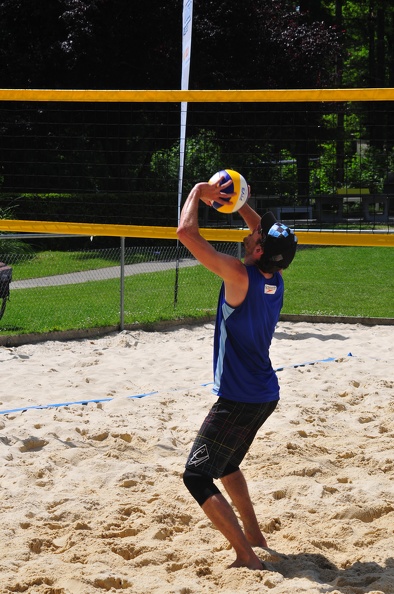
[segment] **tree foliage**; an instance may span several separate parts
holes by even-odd
[[[190,81],[190,89],[257,89],[394,86],[394,7],[389,0],[348,1],[301,0],[297,3],[286,0],[243,0],[242,4],[230,0],[195,0]],[[129,0],[0,0],[0,87],[7,88],[137,89],[180,89],[182,41],[182,0],[140,2]],[[153,139],[148,126],[162,107],[158,105],[133,110],[133,134],[124,122],[129,114],[120,113],[117,105],[104,105],[96,123],[76,124],[70,120],[60,138],[56,134],[61,116],[50,119],[43,108],[16,111],[15,105],[7,105],[2,125],[4,138],[11,138],[9,146],[2,141],[3,162],[14,161],[12,171],[26,170],[30,181],[39,167],[48,168],[48,190],[69,190],[70,186],[58,187],[53,180],[75,178],[73,188],[80,191],[129,191],[130,184],[142,191],[145,177],[156,176],[170,163],[173,170],[179,145],[166,138]],[[307,111],[304,105],[293,106],[291,119],[284,115],[290,106],[255,106],[255,116],[245,115],[242,128],[234,129],[229,106],[222,106],[227,123],[215,140],[210,135],[214,122],[202,132],[191,122],[188,153],[190,177],[207,174],[200,151],[201,142],[217,142],[217,151],[225,160],[227,144],[236,143],[238,152],[232,165],[250,167],[251,173],[268,161],[279,161],[285,155],[297,162],[290,192],[308,196],[310,171],[308,154],[337,153],[333,185],[345,179],[344,166],[337,157],[340,152],[351,158],[352,143],[343,144],[349,133],[338,111],[337,131],[329,148],[325,137],[327,132],[320,108],[309,105]],[[391,114],[370,109],[359,115],[359,123],[375,153],[391,153],[394,125]],[[254,118],[258,118],[261,134],[251,149],[247,132],[254,127]],[[117,138],[97,131],[107,125],[109,130],[116,125],[123,131]],[[23,149],[35,156],[27,167],[18,160]],[[10,189],[14,179],[4,164],[3,175]],[[76,140],[73,149],[67,149],[67,134]],[[93,170],[89,159],[93,152],[98,160]],[[314,140],[308,139],[308,128],[315,130]],[[74,109],[89,111],[89,104]],[[52,160],[46,164],[45,149]],[[118,187],[114,181],[117,175],[121,180]],[[384,129],[385,138],[376,137]],[[35,162],[39,150],[41,162]],[[61,166],[62,176],[55,175]]]
[[[270,2],[251,0],[244,0],[241,11],[239,4],[226,0],[220,2],[216,0],[206,1],[199,0],[196,4],[195,17],[195,31],[192,58],[192,84],[194,88],[311,88],[325,86],[332,80],[333,67],[336,56],[340,50],[340,36],[334,28],[321,22],[309,23],[302,13],[293,8],[293,3],[277,0]]]
[[[179,77],[181,18],[182,5],[180,0],[174,0],[168,4],[155,0],[150,0],[148,12],[146,4],[132,0],[47,0],[3,0],[0,4],[0,54],[2,58],[0,66],[0,79],[3,87],[18,88],[132,88],[176,88]]]
[[[186,150],[185,159],[187,163],[187,176],[190,180],[209,179],[214,171],[220,168],[221,160],[221,150],[214,131],[204,130],[200,130],[195,137],[189,137],[186,144]],[[169,179],[174,181],[178,179],[179,169],[179,162],[180,142],[178,141],[169,148],[165,149],[161,149],[153,154],[151,161],[151,171],[158,177],[162,179]]]
[[[182,1],[176,0],[165,4],[162,0],[150,0],[149,5],[133,0],[42,0],[2,0],[0,4],[0,78],[2,87],[19,88],[106,88],[155,89],[180,88]],[[196,0],[194,6],[194,20],[191,83],[191,88],[253,88],[310,87],[323,86],[331,80],[333,61],[340,50],[340,36],[334,28],[321,22],[308,22],[301,12],[294,9],[291,2],[276,0],[268,3],[262,0],[244,0],[242,8],[231,0]]]

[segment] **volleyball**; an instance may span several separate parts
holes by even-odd
[[[217,184],[222,177],[221,186],[230,180],[233,182],[222,191],[229,194],[228,203],[231,199],[231,203],[223,205],[217,202],[213,202],[212,206],[220,212],[227,214],[235,212],[241,208],[247,202],[249,193],[247,183],[244,177],[236,171],[229,169],[227,169],[216,172],[209,180],[209,184]],[[234,193],[234,197],[230,195]]]

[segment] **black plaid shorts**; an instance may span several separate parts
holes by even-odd
[[[236,468],[240,465],[251,445],[258,430],[273,412],[277,406],[278,400],[264,403],[253,404],[236,402],[219,397],[207,415],[197,435],[186,463],[186,469],[214,478],[219,478],[225,475],[227,466]]]

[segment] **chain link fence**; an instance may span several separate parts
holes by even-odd
[[[8,344],[12,337],[29,335],[29,340],[53,332],[84,334],[87,330],[104,331],[119,329],[132,325],[147,325],[170,320],[211,316],[215,310],[220,283],[220,279],[201,266],[183,246],[137,246],[125,247],[122,243],[118,248],[87,249],[67,252],[45,251],[30,253],[10,253],[0,254],[0,260],[12,269],[12,280],[9,287],[9,296],[2,299],[5,306],[0,322],[0,342]],[[233,243],[220,243],[215,249],[241,257],[241,245]]]

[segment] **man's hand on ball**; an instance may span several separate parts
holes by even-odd
[[[221,185],[221,181],[225,178],[221,177],[215,184],[211,184],[207,182],[205,182],[198,184],[199,188],[199,199],[209,206],[212,206],[214,202],[218,203],[222,205],[231,203],[230,198],[236,194],[234,193],[226,193],[224,190],[232,184],[232,180],[231,179]]]

